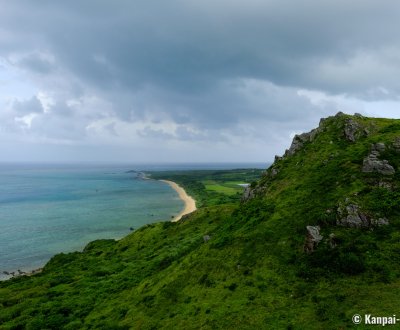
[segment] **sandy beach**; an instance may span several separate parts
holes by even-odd
[[[173,222],[179,221],[182,217],[183,216],[192,212],[196,210],[195,200],[190,196],[188,195],[187,194],[185,190],[177,184],[175,182],[166,180],[159,180],[166,183],[170,185],[178,194],[180,198],[184,201],[185,205],[184,209],[176,216],[174,217]]]

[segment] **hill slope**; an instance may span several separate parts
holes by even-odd
[[[400,173],[400,120],[377,119],[340,114],[323,120],[317,130],[295,137],[290,148],[283,157],[279,157],[258,182],[252,184],[245,194],[241,203],[204,207],[178,223],[160,223],[143,227],[120,241],[102,240],[90,243],[82,253],[56,255],[39,275],[14,279],[0,284],[0,329],[159,329],[217,329],[335,329],[352,327],[352,315],[368,313],[379,316],[390,316],[397,312],[400,289],[400,200],[399,195]]]

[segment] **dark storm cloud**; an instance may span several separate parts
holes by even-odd
[[[352,79],[352,85],[344,85],[333,76],[335,68],[348,67],[351,74],[351,60],[357,56],[379,56],[376,60],[366,64],[379,66],[381,57],[385,60],[385,47],[400,47],[397,31],[400,4],[394,1],[323,1],[307,0],[294,3],[290,1],[189,1],[174,1],[164,2],[142,1],[83,1],[54,2],[44,0],[39,4],[26,1],[18,1],[6,5],[2,15],[2,22],[20,32],[28,31],[27,35],[37,39],[51,49],[61,61],[78,75],[96,84],[104,84],[108,87],[113,83],[118,87],[134,88],[150,82],[159,85],[188,92],[211,88],[217,80],[241,77],[251,77],[268,80],[279,85],[318,89],[334,92],[360,92],[381,83],[373,78],[360,80]],[[398,70],[398,63],[386,63],[394,66]],[[395,89],[399,87],[396,82],[392,82]]]
[[[320,91],[328,95],[346,94],[358,99],[371,100],[398,99],[400,92],[400,40],[398,36],[400,16],[400,2],[392,0],[317,1],[261,0],[234,1],[230,0],[112,1],[97,0],[75,1],[57,1],[43,0],[39,2],[24,0],[8,1],[0,0],[0,56],[17,69],[28,71],[37,83],[53,100],[51,111],[45,116],[35,118],[30,127],[52,133],[62,122],[66,133],[72,127],[71,135],[83,136],[92,119],[116,116],[123,121],[146,123],[136,132],[143,137],[156,137],[163,139],[199,140],[221,138],[223,129],[225,137],[246,134],[258,135],[257,131],[279,127],[286,136],[304,128],[309,124],[317,122],[317,118],[337,111],[335,102],[316,103],[298,93],[298,89]],[[171,121],[177,125],[175,132],[162,130],[157,124]],[[79,99],[101,98],[88,114],[87,102]],[[83,118],[80,125],[69,125],[63,121],[68,113],[72,119],[78,121]],[[101,108],[103,104],[111,104],[104,115]],[[116,134],[117,126],[110,125],[111,131]],[[46,122],[52,123],[55,127],[45,128]]]

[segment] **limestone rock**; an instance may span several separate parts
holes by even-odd
[[[348,201],[346,206],[340,205],[337,210],[337,225],[346,227],[355,228],[370,228],[370,227],[387,225],[389,224],[389,220],[385,218],[381,218],[375,219],[361,210],[361,208],[356,204]]]
[[[362,172],[366,173],[377,172],[384,175],[392,175],[395,173],[395,169],[389,164],[387,160],[379,160],[380,152],[385,150],[385,143],[377,143],[372,146],[371,151],[369,155],[365,159],[364,157],[363,163]]]
[[[241,199],[243,203],[244,202],[247,201],[253,198],[254,198],[254,193],[253,189],[249,186],[247,186],[244,191]]]
[[[380,142],[381,143],[377,143],[374,145],[374,149],[378,151],[378,152],[382,152],[385,151],[386,147],[384,143]]]
[[[257,186],[252,188],[251,186],[247,186],[244,191],[241,200],[241,202],[245,202],[254,198],[258,195],[260,195],[265,192],[266,188],[267,187],[261,186]]]
[[[380,226],[389,225],[389,220],[386,218],[380,218],[376,219],[371,219],[371,224],[375,226]]]
[[[320,227],[318,226],[306,226],[307,232],[304,247],[304,251],[307,253],[311,253],[314,251],[318,244],[323,238],[324,237],[320,235]]]
[[[321,131],[320,127],[319,127],[307,133],[304,133],[299,135],[295,135],[292,141],[290,148],[286,151],[284,156],[290,156],[294,154],[304,146],[304,143],[314,141],[317,134]]]
[[[369,221],[366,215],[361,212],[360,213],[359,206],[356,204],[349,204],[344,207],[340,206],[339,207],[337,211],[338,215],[337,224],[341,226],[355,228],[369,227]]]
[[[378,187],[387,189],[388,190],[393,190],[394,188],[393,183],[391,182],[386,181],[382,180],[380,180],[377,185]]]
[[[346,140],[351,141],[349,142],[354,142],[361,136],[365,134],[365,132],[363,132],[363,127],[356,121],[350,118],[346,120],[344,128],[344,133]]]

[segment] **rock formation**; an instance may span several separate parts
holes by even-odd
[[[356,228],[369,227],[370,223],[367,216],[361,212],[357,204],[349,204],[345,206],[339,206],[337,210],[338,219],[337,220],[337,225],[348,227]]]
[[[353,142],[354,142],[361,137],[370,135],[369,134],[369,130],[357,121],[352,118],[347,118],[345,122],[344,129],[344,136],[348,141]],[[362,118],[362,116],[358,114],[354,116],[357,118]]]
[[[380,152],[383,152],[386,148],[384,143],[377,143],[372,145],[371,152],[363,161],[362,172],[367,173],[376,172],[385,175],[392,175],[395,173],[395,169],[389,164],[387,160],[379,160]]]
[[[245,202],[254,198],[259,195],[263,195],[261,194],[264,193],[266,189],[266,187],[262,186],[258,186],[254,187],[250,186],[247,186],[244,191],[241,200],[241,202]]]
[[[358,204],[348,202],[348,205],[340,205],[337,210],[337,225],[345,227],[356,228],[368,228],[376,226],[389,225],[389,220],[385,218],[379,217],[377,220],[365,212],[361,210]]]
[[[304,247],[304,251],[307,253],[312,253],[323,238],[324,237],[320,235],[319,230],[320,232],[320,227],[318,226],[306,226],[307,232]]]
[[[320,131],[320,127],[314,129],[307,133],[304,133],[299,135],[295,135],[292,141],[291,145],[289,149],[285,151],[284,157],[290,156],[294,154],[304,146],[304,143],[314,141],[314,140],[316,136]]]

